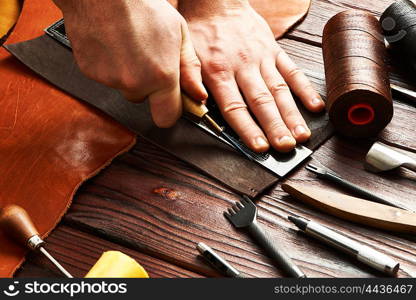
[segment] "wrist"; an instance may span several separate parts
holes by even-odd
[[[210,17],[219,16],[225,16],[231,14],[236,11],[240,10],[243,8],[251,7],[248,0],[178,0],[178,11],[186,18]]]

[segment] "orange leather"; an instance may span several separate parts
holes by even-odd
[[[74,193],[81,183],[95,174],[116,156],[130,148],[135,143],[135,135],[108,117],[85,105],[55,88],[30,71],[1,47],[0,54],[0,207],[12,203],[18,204],[28,211],[41,235],[45,236],[55,227],[69,206]],[[14,31],[6,43],[13,43],[30,39],[43,34],[43,29],[63,16],[51,1],[26,0],[21,16]],[[9,239],[0,232],[0,277],[10,277],[22,262],[27,250]]]
[[[275,35],[276,39],[282,36],[296,24],[304,18],[308,12],[311,4],[311,0],[248,0],[252,6],[259,14],[263,16],[268,23],[272,30]],[[177,7],[178,0],[168,0],[173,6]]]
[[[0,0],[0,39],[2,39],[9,31],[15,23],[19,15],[20,9],[20,1],[18,0]]]

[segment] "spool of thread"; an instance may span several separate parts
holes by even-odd
[[[360,11],[344,11],[331,18],[324,27],[322,44],[327,90],[327,101],[326,105],[329,117],[337,131],[348,137],[362,138],[375,136],[391,121],[393,114],[393,108],[388,70],[386,63],[386,50],[382,30],[377,18],[368,13]]]
[[[380,21],[385,37],[390,47],[398,53],[404,58],[406,65],[410,67],[416,73],[416,4],[409,0],[399,0],[389,6],[381,16]]]

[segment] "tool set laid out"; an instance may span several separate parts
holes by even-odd
[[[405,55],[415,62],[416,29],[416,7],[408,0],[401,0],[387,9],[380,21],[374,16],[366,12],[356,11],[341,12],[329,20],[324,30],[322,43],[327,91],[327,101],[326,106],[329,117],[336,130],[344,136],[356,138],[373,138],[388,125],[393,116],[392,89],[415,101],[416,92],[390,84],[386,57],[388,53],[383,36],[383,31],[391,48],[398,49],[406,48]],[[416,234],[416,214],[414,210],[391,199],[387,199],[347,180],[330,170],[309,163],[306,169],[331,182],[356,194],[359,198],[313,186],[289,182],[282,185],[282,189],[294,198],[326,213],[358,224],[388,231],[410,234]],[[202,103],[198,103],[183,94],[184,117],[209,134],[222,141],[226,147],[239,152],[242,156],[269,171],[274,176],[283,177],[313,154],[306,146],[298,145],[291,153],[281,154],[271,151],[267,153],[255,153],[247,147],[212,114],[212,110]],[[289,247],[273,239],[257,220],[257,206],[245,194],[242,199],[224,213],[225,218],[237,229],[246,231],[274,262],[280,268],[290,277],[301,278],[307,277],[290,256]],[[394,259],[335,230],[300,216],[291,215],[287,218],[302,232],[354,257],[358,261],[390,276],[396,276],[401,265]],[[41,251],[66,277],[72,277],[44,248],[44,243],[26,212],[20,207],[12,205],[3,208],[0,215],[0,230],[29,249]],[[416,171],[416,161],[402,151],[376,142],[366,156],[366,168],[376,173],[402,167]],[[236,278],[246,277],[206,244],[201,242],[195,246],[203,258],[214,268],[225,276]],[[61,20],[46,29],[46,33],[67,47],[71,47],[64,30],[64,21]],[[24,45],[9,45],[7,49],[30,67],[31,62],[26,61],[29,46],[40,42],[33,39]],[[105,261],[112,260],[114,256],[134,266],[134,270],[147,278],[147,273],[124,256],[120,257],[118,253],[108,253],[101,258]],[[34,70],[52,83],[61,70],[40,70]],[[152,128],[146,126],[143,134],[129,121],[122,124],[145,136]],[[98,266],[90,271],[90,276],[103,276],[104,268]],[[408,31],[406,38],[399,39],[402,30]],[[35,60],[40,61],[43,53],[39,52]],[[119,121],[116,112],[112,117]],[[59,86],[64,90],[74,88]]]

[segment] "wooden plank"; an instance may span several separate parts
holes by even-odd
[[[64,225],[59,225],[46,240],[47,244],[46,249],[74,276],[82,278],[95,263],[104,251],[115,250],[122,252],[137,260],[146,270],[151,278],[166,277],[176,277],[189,278],[202,277],[201,275],[184,269],[164,261],[102,239]],[[62,277],[58,270],[42,255],[37,253],[30,253],[27,260],[17,272],[16,277]]]
[[[358,1],[354,0],[341,0],[337,1],[319,0],[312,0],[310,11],[304,20],[292,31],[287,34],[286,37],[299,40],[316,45],[320,45],[324,26],[329,19],[336,14],[344,10],[357,9],[363,10],[373,14],[379,17],[381,14],[394,0],[362,0]]]
[[[196,243],[202,240],[214,248],[240,270],[253,277],[284,276],[245,233],[234,229],[225,219],[222,214],[237,198],[234,194],[175,159],[155,149],[150,145],[140,142],[134,150],[118,159],[109,168],[83,186],[65,220],[72,226],[81,227],[96,235],[101,235],[118,243],[173,263],[187,269],[207,275],[211,275],[213,270],[197,258]],[[292,200],[278,187],[276,187],[259,200],[259,220],[275,240],[290,250],[290,254],[307,274],[314,277],[360,277],[379,276],[380,274],[317,242],[296,233],[293,226],[285,219],[291,213],[307,216],[347,232],[351,236],[377,248],[381,251],[394,256],[406,267],[414,271],[416,243],[403,237],[360,226],[325,215]],[[315,157],[353,181],[364,182],[366,186],[390,196],[416,208],[410,199],[415,196],[415,191],[409,190],[414,183],[397,176],[384,177],[368,174],[362,168],[361,160],[369,145],[360,146],[335,138],[323,146],[315,153]],[[306,183],[323,184],[314,177],[300,169],[292,178]]]

